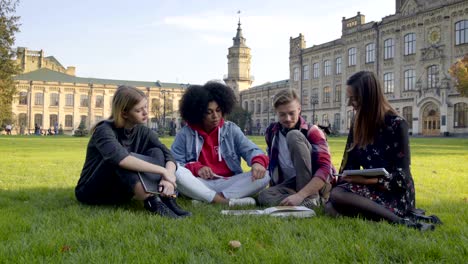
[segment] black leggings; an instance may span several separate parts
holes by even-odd
[[[333,188],[330,195],[329,202],[325,206],[325,212],[332,216],[336,216],[341,215],[350,216],[354,217],[359,215],[367,219],[376,221],[385,220],[391,223],[399,223],[401,220],[401,218],[383,206],[367,198],[351,192],[341,187],[337,186],[338,187]]]
[[[104,204],[120,204],[130,201],[134,195],[135,184],[139,182],[138,173],[129,173],[129,171],[104,161],[102,161],[97,167],[92,175],[85,180],[80,179],[80,181],[75,189],[75,193],[77,200],[83,203],[95,205]],[[157,162],[155,164],[163,167],[165,166],[164,153],[158,148],[152,148],[142,154],[150,157]]]

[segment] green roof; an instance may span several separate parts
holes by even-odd
[[[59,72],[44,68],[43,68],[30,72],[18,75],[14,77],[15,80],[32,81],[62,82],[65,83],[83,83],[87,84],[91,83],[96,84],[117,85],[129,85],[137,87],[152,87],[177,88],[187,88],[190,84],[167,83],[158,81],[154,82],[142,81],[118,80],[111,79],[89,78],[72,76],[64,73]]]

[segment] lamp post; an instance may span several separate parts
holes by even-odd
[[[167,90],[162,90],[160,91],[163,95],[163,127],[165,130],[166,126],[166,109],[165,105],[166,101],[166,93],[170,92]]]
[[[315,105],[318,104],[318,97],[315,93],[314,95],[312,95],[310,99],[310,103],[312,106],[312,125],[316,124],[315,123]]]

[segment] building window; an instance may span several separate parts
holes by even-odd
[[[335,90],[334,101],[337,102],[341,102],[341,85],[337,85],[335,86]]]
[[[468,104],[464,103],[458,103],[454,105],[454,128],[464,128],[468,127]]]
[[[255,112],[255,103],[253,99],[252,101],[251,99],[249,108],[252,114],[253,113]]]
[[[294,67],[293,72],[293,80],[295,81],[299,81],[299,69],[296,67]]]
[[[384,41],[384,59],[390,59],[394,58],[394,48],[395,50],[394,42],[393,38],[389,38]]]
[[[71,115],[66,115],[65,118],[65,127],[73,127],[73,116]]]
[[[352,120],[354,116],[354,111],[352,110],[348,110],[347,113],[347,120],[346,125],[347,123],[347,129],[350,129],[351,128]]]
[[[455,24],[455,44],[458,45],[468,43],[468,20],[462,20],[456,23]]]
[[[35,93],[35,105],[43,105],[43,93]]]
[[[263,101],[263,111],[261,112],[265,113],[269,111],[269,107],[268,98],[264,98]]]
[[[19,104],[22,105],[27,105],[27,92],[20,92],[19,95]]]
[[[101,95],[97,95],[95,99],[95,107],[98,108],[103,108],[103,96]]]
[[[18,123],[20,127],[22,127],[26,126],[27,122],[27,114],[25,113],[20,113],[18,117]]]
[[[303,68],[303,80],[308,80],[309,78],[309,67],[308,65],[304,65]]]
[[[95,116],[95,120],[94,121],[96,124],[104,119],[103,118],[102,116]]]
[[[59,104],[59,94],[57,93],[51,93],[50,96],[50,106],[58,106]]]
[[[244,110],[248,111],[248,102],[246,101],[244,101]]]
[[[73,107],[74,105],[74,95],[72,94],[66,94],[65,97],[66,101],[65,99],[65,104],[66,106],[70,106]]]
[[[313,66],[313,78],[315,79],[319,78],[320,74],[320,70],[319,63],[314,63]]]
[[[335,72],[338,76],[339,73],[340,75],[342,71],[341,66],[342,68],[342,59],[343,58],[339,57],[338,58],[337,57],[335,61],[336,67]]]
[[[368,63],[373,63],[375,60],[375,44],[373,43],[369,43],[371,44],[366,45],[365,49],[366,51],[365,62]]]
[[[330,98],[331,88],[327,86],[328,87],[324,87],[323,92],[323,101],[324,103],[328,103],[330,102]]]
[[[86,128],[87,122],[87,116],[85,115],[81,115],[80,118],[80,125],[83,124]]]
[[[335,113],[334,115],[334,119],[333,128],[335,131],[339,131],[340,129],[340,113]]]
[[[356,65],[356,48],[353,47],[353,48],[348,49],[348,66],[352,66]]]
[[[256,113],[259,114],[261,113],[261,100],[259,99],[257,99],[257,104]]]
[[[310,104],[313,106],[317,104],[318,104],[318,88],[314,88],[310,94]]]
[[[328,114],[323,114],[322,117],[322,125],[324,126],[328,126],[329,124]]]
[[[410,69],[405,71],[404,72],[404,91],[410,91],[415,89],[415,81],[416,83],[415,71],[414,69]]]
[[[49,117],[49,126],[52,126],[50,127],[57,125],[58,125],[58,116],[55,114],[51,114]]]
[[[437,86],[438,78],[438,66],[436,65],[432,65],[427,68],[427,84],[428,88],[434,88]]]
[[[409,33],[404,36],[404,55],[406,55],[415,54],[416,50],[416,37],[415,33]]]
[[[393,93],[394,91],[394,74],[391,72],[389,73],[384,74],[384,92],[387,93]]]
[[[42,127],[43,125],[43,118],[42,114],[35,114],[34,117],[34,121],[35,125]]]
[[[406,106],[408,107],[403,107],[403,118],[407,121],[408,125],[408,128],[411,129],[412,129],[412,107],[410,106]]]
[[[325,60],[324,63],[324,76],[330,76],[331,74],[331,62],[329,60]]]
[[[80,107],[87,107],[89,106],[88,95],[82,95],[84,94],[80,95]]]

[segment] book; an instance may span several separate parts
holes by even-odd
[[[220,214],[227,215],[268,215],[276,217],[289,217],[306,218],[316,216],[315,211],[311,209],[304,206],[276,206],[274,207],[270,207],[263,210],[222,210]]]
[[[389,174],[386,170],[385,168],[373,168],[373,169],[353,170],[345,170],[341,173],[343,174],[336,174],[336,176],[345,176],[360,175],[366,177],[375,177],[388,176]]]

